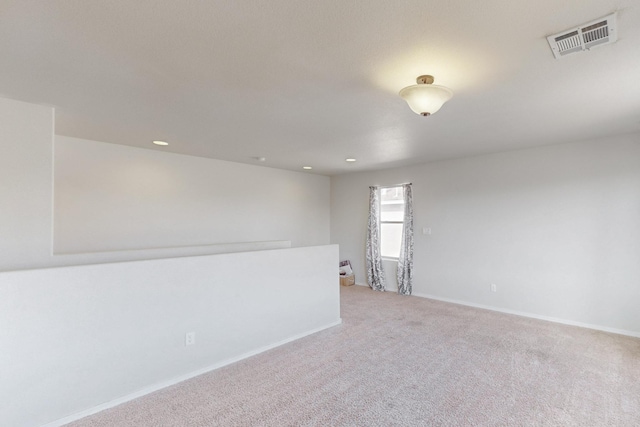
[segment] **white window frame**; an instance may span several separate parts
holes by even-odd
[[[401,184],[399,185],[385,186],[379,187],[380,194],[378,203],[380,203],[378,207],[380,214],[379,225],[380,245],[382,245],[383,237],[382,228],[382,224],[400,224],[404,227],[404,204],[406,203],[403,198],[403,221],[382,221],[382,190],[385,189],[398,188],[403,192],[403,185]],[[399,252],[397,256],[388,256],[382,255],[381,258],[386,260],[390,260],[397,261],[399,258]],[[381,250],[381,246],[379,249]]]

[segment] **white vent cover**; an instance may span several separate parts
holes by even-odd
[[[617,39],[616,12],[610,15],[587,23],[573,29],[567,30],[555,35],[548,36],[547,39],[556,59],[571,54],[587,50],[596,46],[614,43]]]

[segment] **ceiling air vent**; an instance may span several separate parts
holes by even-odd
[[[595,46],[614,43],[617,39],[616,16],[616,12],[605,17],[562,32],[558,34],[546,37],[556,59],[571,54],[590,49]]]

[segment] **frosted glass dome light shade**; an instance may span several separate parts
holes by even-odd
[[[432,84],[434,80],[432,76],[425,75],[417,77],[417,84],[403,88],[399,94],[408,104],[411,109],[417,114],[424,116],[428,116],[438,111],[442,106],[446,102],[453,96],[453,92],[449,88]]]

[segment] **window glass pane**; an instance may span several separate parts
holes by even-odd
[[[385,188],[381,189],[381,194],[380,201],[381,199],[380,221],[403,221],[404,211],[404,201],[403,196],[404,196],[402,187],[394,187],[390,188]]]
[[[404,215],[404,204],[381,204],[380,219],[382,221],[398,221],[402,222]]]
[[[381,223],[381,236],[380,243],[381,255],[384,257],[398,258],[399,256],[401,241],[403,226],[402,224],[389,224]]]
[[[397,187],[390,187],[381,189],[381,201],[384,202],[398,200],[402,201],[404,196],[401,185]]]

